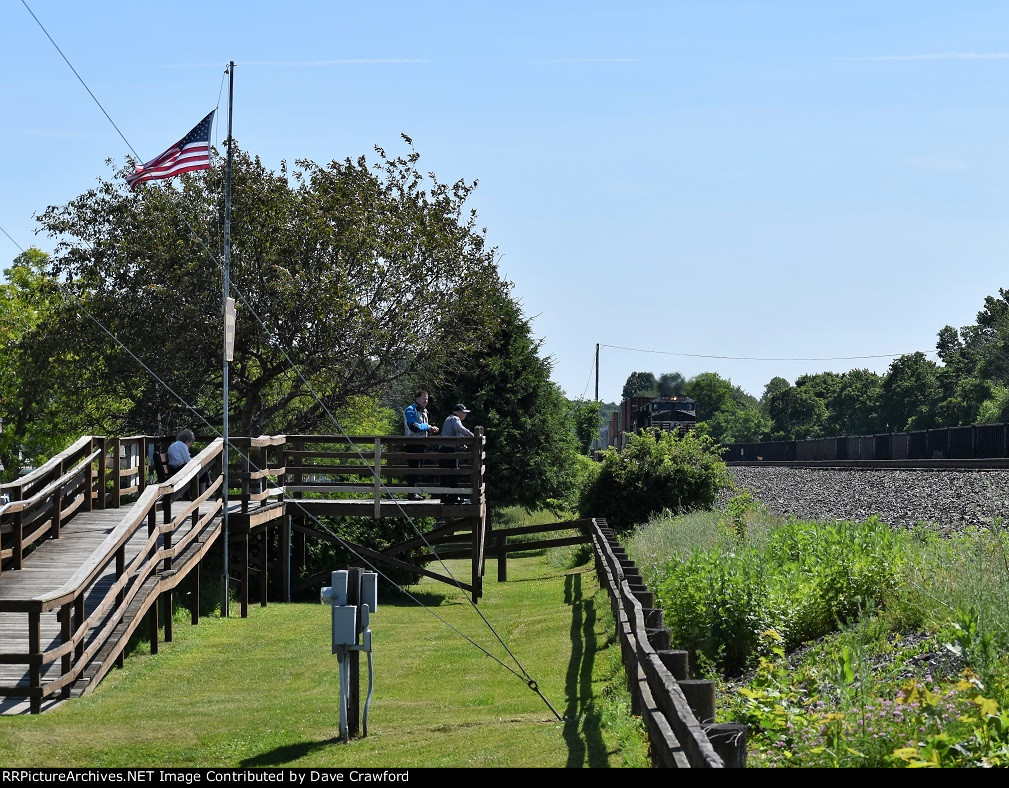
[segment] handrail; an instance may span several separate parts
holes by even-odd
[[[95,475],[92,465],[96,460],[99,465],[99,479],[104,475],[104,438],[84,436],[71,447],[45,463],[42,467],[11,484],[3,485],[3,489],[12,492],[12,500],[0,506],[0,572],[4,561],[8,559],[13,569],[20,569],[25,553],[44,536],[58,537],[62,523],[80,509],[90,510],[93,504]],[[98,502],[99,509],[104,507],[104,496]],[[99,482],[99,496],[103,485]],[[6,536],[7,546],[2,545]]]
[[[223,439],[217,439],[194,458],[185,467],[164,483],[148,487],[122,520],[95,550],[93,556],[102,556],[111,560],[115,551],[131,537],[159,503],[186,489],[197,476],[209,468],[209,462],[221,454],[223,447]],[[61,588],[39,597],[42,611],[53,609],[66,601],[66,597],[82,592],[97,576],[108,562],[102,563],[100,557],[97,563],[93,560],[79,569]],[[189,516],[193,506],[167,524],[160,527],[160,533],[173,532],[183,519]],[[220,487],[219,479],[200,498],[206,500]],[[221,509],[221,503],[218,499],[209,515],[202,515],[201,519],[216,515]]]
[[[18,498],[0,506],[5,544],[0,545],[0,558],[22,570],[22,545],[47,545],[47,550],[59,550],[60,543],[43,537],[58,537],[60,525],[81,509],[119,508],[124,487],[138,496],[86,559],[59,587],[0,598],[0,613],[27,616],[28,651],[0,653],[0,663],[27,665],[27,686],[0,687],[0,694],[30,697],[32,711],[38,713],[42,699],[61,692],[66,698],[77,681],[103,676],[126,643],[111,639],[139,625],[129,606],[140,601],[142,611],[148,610],[162,590],[170,591],[185,574],[176,574],[174,563],[184,553],[190,562],[205,553],[220,531],[206,529],[222,512],[221,492],[230,452],[237,447],[244,465],[235,478],[242,489],[242,512],[250,514],[251,505],[284,504],[290,486],[301,496],[317,492],[324,500],[331,492],[374,495],[375,516],[385,515],[380,506],[390,494],[417,491],[473,497],[483,523],[485,438],[480,430],[474,438],[444,438],[426,443],[428,467],[414,467],[406,462],[420,456],[404,449],[415,440],[405,436],[261,436],[215,440],[163,483],[148,484],[148,435],[128,439],[86,436],[10,488]],[[58,635],[42,637],[42,616],[58,615]],[[203,492],[196,491],[205,472],[221,471]],[[423,476],[458,479],[459,487],[427,481]],[[173,510],[173,504],[187,490],[190,498]],[[442,445],[457,447],[456,451],[438,451]],[[447,458],[459,464],[442,464]]]
[[[30,696],[32,711],[38,713],[42,699],[60,691],[66,698],[73,683],[81,679],[94,657],[107,645],[117,626],[125,619],[129,607],[152,579],[156,588],[172,587],[177,580],[172,579],[175,558],[196,543],[206,526],[222,512],[222,500],[215,497],[223,484],[221,475],[204,491],[173,513],[172,503],[185,490],[195,493],[196,481],[200,474],[222,467],[224,442],[218,438],[163,484],[147,486],[129,510],[86,560],[60,587],[25,597],[0,599],[0,612],[27,615],[29,651],[0,653],[0,663],[28,665],[28,688],[3,687],[4,694]],[[62,630],[56,641],[44,647],[40,634],[41,615],[57,610]],[[104,446],[84,457],[75,469],[63,474],[58,481],[66,486],[96,459],[104,460]],[[28,500],[15,502],[18,513],[40,500],[61,495],[55,481]],[[111,584],[95,584],[114,565]],[[137,541],[146,522],[147,536]],[[84,485],[86,495],[91,496],[92,484]],[[127,549],[137,552],[127,561]],[[52,667],[59,663],[59,669],[53,677]],[[145,603],[148,608],[155,596]]]
[[[483,481],[486,439],[481,428],[476,428],[474,438],[462,437],[421,439],[399,435],[287,435],[283,451],[284,489],[289,496],[300,498],[307,494],[342,494],[365,493],[373,500],[378,517],[380,504],[394,495],[427,494],[436,496],[455,495],[468,497],[474,505],[481,505],[486,491]],[[459,447],[454,451],[439,451],[442,445]],[[448,479],[458,479],[459,486],[443,483]],[[458,467],[448,466],[451,461],[458,461]],[[418,453],[409,448],[425,450]]]
[[[41,502],[72,479],[78,476],[85,467],[96,459],[102,454],[102,450],[99,449],[84,457],[82,461],[78,464],[28,499],[13,501],[0,508],[0,514],[6,511],[17,513],[29,508]]]

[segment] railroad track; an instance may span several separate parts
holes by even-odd
[[[730,465],[729,470],[738,485],[746,489],[768,512],[780,516],[821,521],[862,520],[874,515],[896,527],[910,527],[921,524],[933,526],[945,533],[961,532],[970,527],[988,527],[999,519],[1009,521],[1009,467],[962,466],[892,467],[839,466],[835,464],[747,463]],[[725,505],[734,493],[725,491],[718,502]]]

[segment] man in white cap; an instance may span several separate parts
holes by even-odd
[[[451,415],[447,417],[443,424],[441,432],[441,437],[473,437],[474,433],[463,425],[463,420],[470,411],[463,403],[458,403],[454,407]],[[446,458],[439,461],[440,467],[456,469],[460,466],[457,458]],[[442,486],[451,487],[458,487],[458,477],[454,475],[443,475],[442,480]],[[440,452],[456,452],[462,450],[463,446],[456,444],[447,445],[443,443],[440,447]],[[448,495],[442,498],[443,504],[469,503],[454,495]]]

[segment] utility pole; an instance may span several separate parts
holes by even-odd
[[[599,354],[600,344],[596,342],[595,361],[595,401],[599,402]]]

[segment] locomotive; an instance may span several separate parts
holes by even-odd
[[[674,431],[681,435],[695,429],[697,420],[695,400],[684,395],[650,397],[644,396],[629,397],[622,401],[619,409],[611,414],[609,425],[601,430],[600,443],[604,446],[624,447],[626,440],[625,434],[633,434],[643,429],[651,429],[661,431]]]

